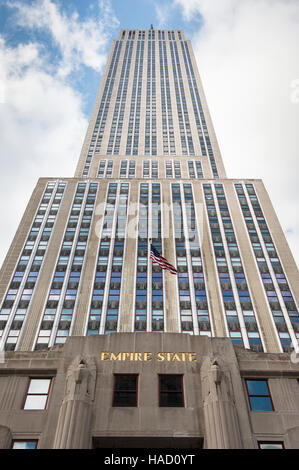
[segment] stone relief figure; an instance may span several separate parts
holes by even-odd
[[[203,399],[203,408],[208,444],[208,448],[241,448],[240,436],[238,419],[231,379],[229,370],[225,370],[225,367],[221,366],[221,359],[206,357],[203,362],[201,369],[201,375]],[[215,423],[219,424],[215,428]]]
[[[67,371],[66,377],[65,396],[64,400],[73,399],[79,399],[94,400],[94,393],[96,377],[96,367],[94,359],[90,357],[77,356],[69,367]]]
[[[68,368],[66,375],[66,381],[64,393],[64,398],[61,405],[53,448],[66,448],[70,449],[81,448],[89,448],[90,444],[90,423],[92,408],[92,402],[94,399],[96,379],[96,365],[94,359],[89,356],[78,355]]]
[[[227,400],[230,401],[235,402],[234,395],[232,387],[231,379],[229,370],[225,371],[219,364],[219,359],[215,358],[207,358],[203,363],[201,370],[201,374],[203,386],[203,399],[210,395],[215,399]]]

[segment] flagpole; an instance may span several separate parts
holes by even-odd
[[[147,326],[146,330],[148,331],[152,331],[152,261],[151,257],[152,229],[152,215],[151,206],[150,204],[149,211],[149,218],[148,233],[150,236],[148,240],[149,240],[148,252],[148,275],[147,280],[148,278],[147,289],[148,293],[147,297],[148,301],[147,306]],[[151,195],[150,198],[152,197]]]
[[[153,234],[153,227],[152,229],[153,221],[153,207],[151,202],[152,200],[152,183],[149,186],[148,198],[149,202],[148,207],[148,225],[149,247],[149,251],[148,274],[148,294],[147,299],[148,297],[147,314],[147,331],[152,331],[152,267],[151,250],[151,246]]]

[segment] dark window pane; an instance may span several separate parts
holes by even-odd
[[[160,406],[163,407],[183,407],[183,405],[182,392],[161,392],[160,399]]]
[[[120,390],[124,391],[125,390],[136,391],[136,382],[137,376],[133,375],[118,375],[120,376],[116,376],[115,389],[116,390]]]
[[[117,390],[114,394],[114,401],[113,406],[126,407],[136,407],[136,392],[117,392]]]
[[[160,378],[160,385],[161,391],[181,391],[181,376],[171,375],[161,375]]]

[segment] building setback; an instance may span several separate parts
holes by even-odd
[[[299,359],[296,355],[299,337],[299,277],[297,268],[262,180],[227,179],[191,45],[181,30],[145,30],[122,30],[112,45],[75,173],[73,178],[39,178],[0,272],[0,448],[67,448],[148,447],[210,449],[299,448]],[[150,259],[150,244],[178,270],[174,275]]]

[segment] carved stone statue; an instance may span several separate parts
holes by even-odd
[[[232,385],[229,370],[225,371],[220,367],[218,359],[206,357],[201,368],[201,373],[203,400],[203,406],[206,434],[206,448],[228,449],[241,448],[242,446],[240,436],[240,432]]]
[[[68,369],[66,376],[65,396],[64,400],[75,399],[73,398],[88,400],[93,400],[94,396],[94,392],[96,376],[96,367],[94,361],[89,358],[84,358],[78,355]]]
[[[90,357],[77,356],[67,370],[64,398],[60,410],[57,428],[54,443],[54,448],[82,449],[90,447],[90,423],[92,404],[94,397],[96,377],[96,365],[94,359]]]

